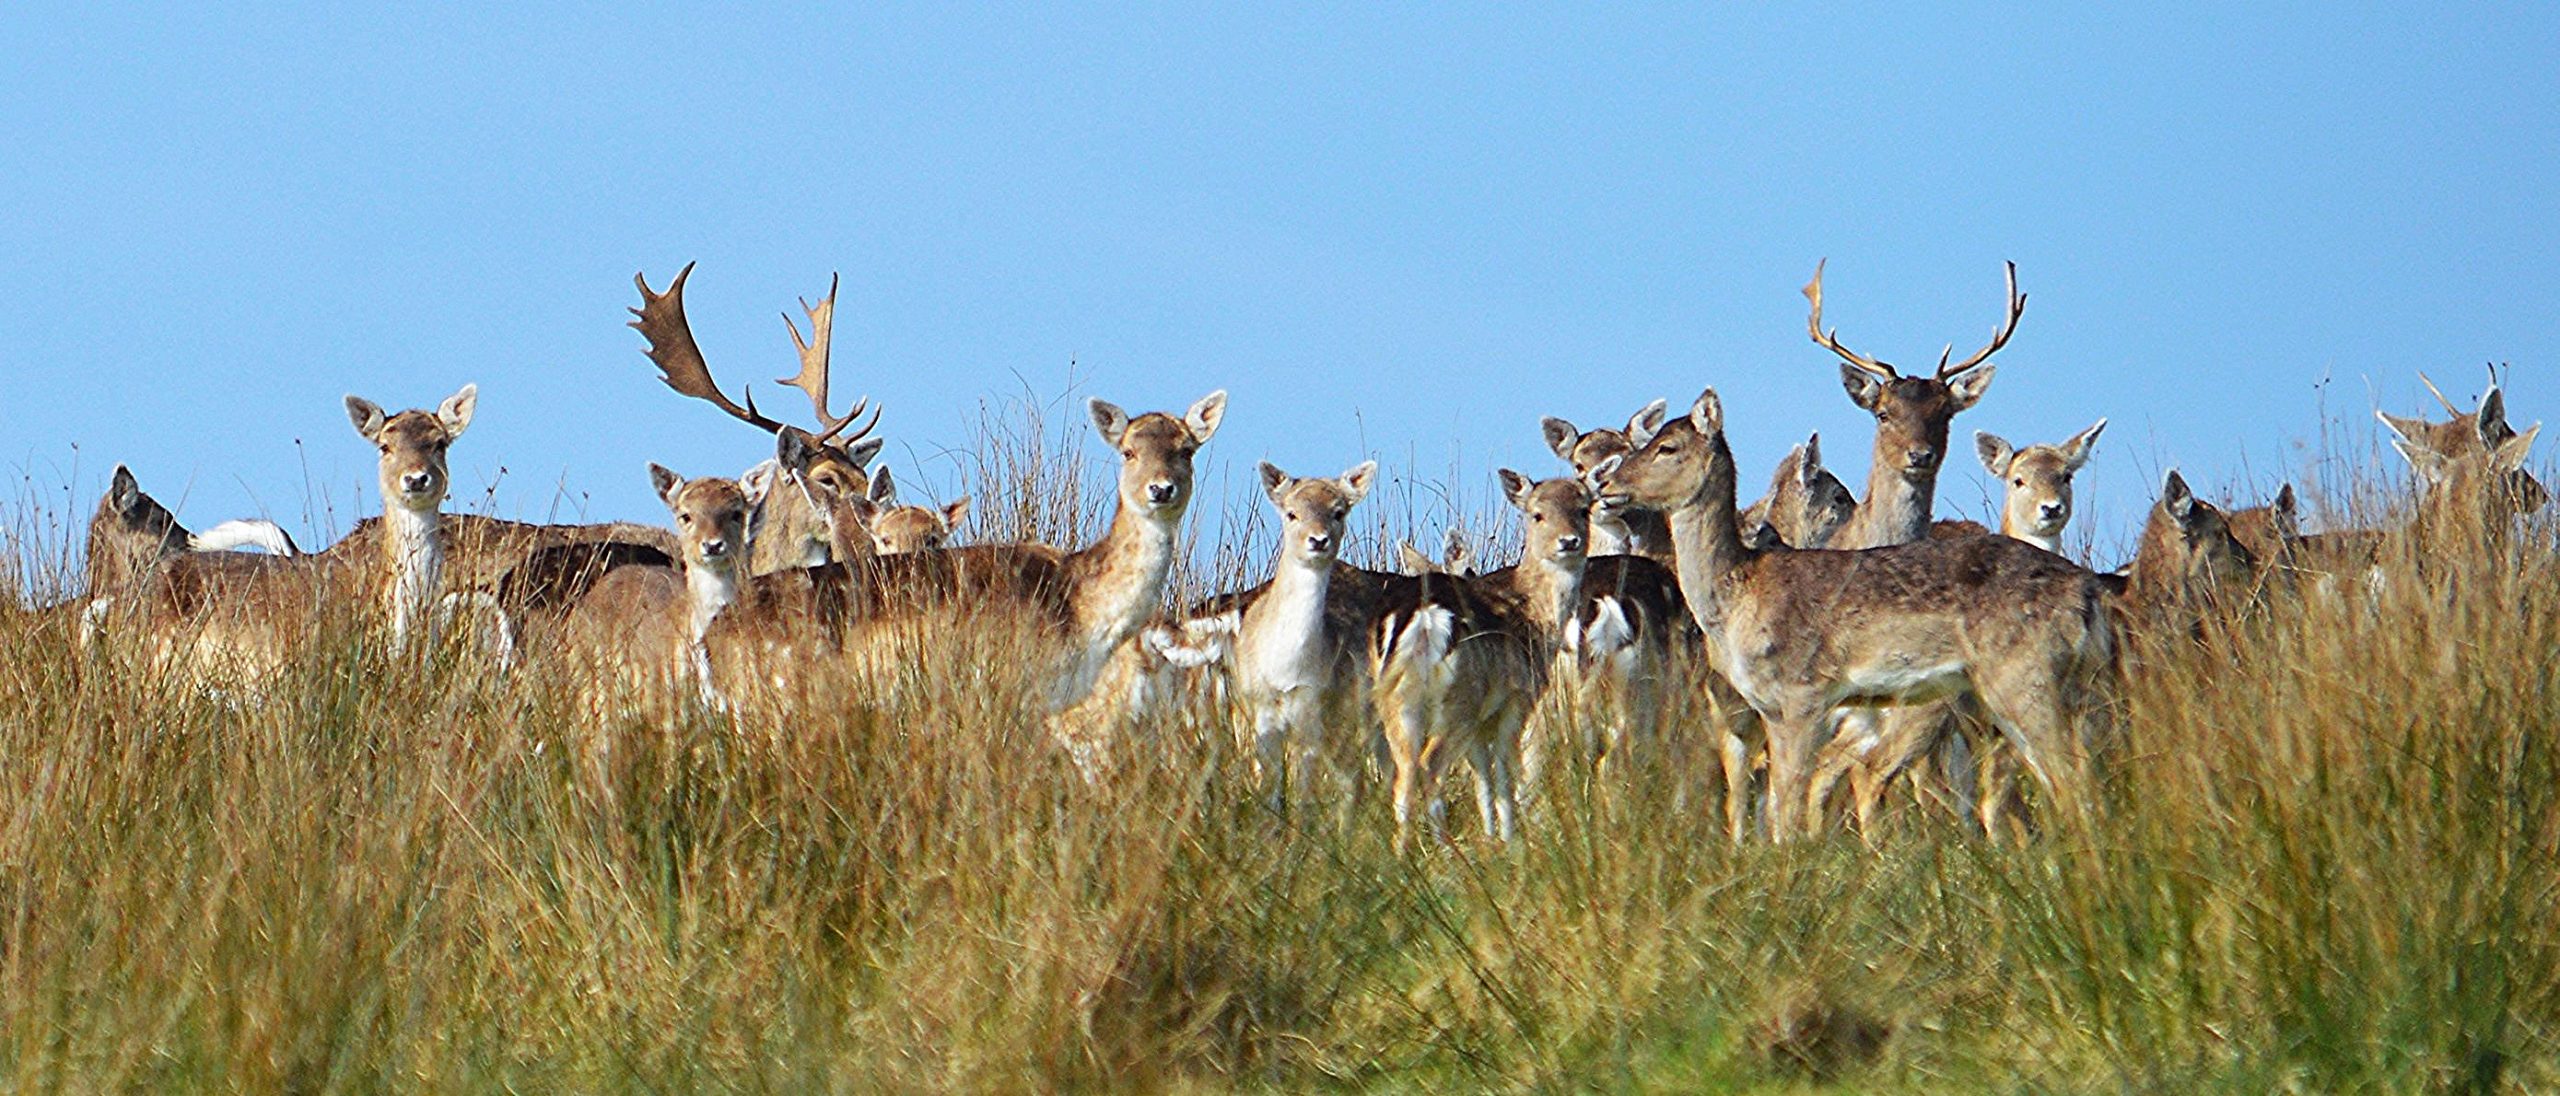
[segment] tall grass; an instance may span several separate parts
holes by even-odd
[[[1384,803],[1282,819],[1265,810],[1233,713],[1205,702],[1149,718],[1106,781],[1089,785],[1054,747],[1003,635],[954,635],[885,698],[855,693],[769,721],[687,709],[669,720],[598,719],[579,706],[573,668],[540,664],[495,678],[455,651],[395,656],[356,631],[315,637],[291,680],[254,703],[170,687],[114,654],[76,654],[57,618],[0,602],[0,1072],[19,1088],[291,1090],[1618,1089],[1912,1091],[2474,1091],[2552,1086],[2560,984],[2556,690],[2560,567],[2539,530],[2516,545],[2391,585],[2378,599],[2291,597],[2147,646],[2124,687],[2121,784],[2097,823],[2010,846],[1919,820],[1872,847],[1856,838],[1733,847],[1710,816],[1657,781],[1611,789],[1555,765],[1524,840],[1506,849],[1468,838],[1395,855]],[[975,486],[995,528],[1090,534],[1108,497],[1082,434],[992,420]],[[1767,1034],[1806,1003],[1890,1030],[1877,1055],[1806,1073]],[[49,590],[63,546],[34,535],[0,571],[18,594]],[[1220,540],[1260,519],[1258,495],[1194,516]],[[1236,551],[1197,580],[1204,587],[1267,564]]]

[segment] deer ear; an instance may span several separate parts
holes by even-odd
[[[2109,420],[2101,418],[2065,444],[2066,469],[2075,473],[2086,465],[2093,454],[2096,441]]]
[[[778,460],[767,460],[749,469],[738,478],[739,485],[751,506],[760,506],[770,494],[780,467]]]
[[[1689,416],[1694,426],[1703,434],[1721,433],[1723,426],[1723,412],[1720,399],[1710,386],[1694,401]]]
[[[2503,440],[2508,430],[2502,389],[2493,384],[2483,396],[2475,416],[2475,422],[2484,442],[2494,444]]]
[[[1605,483],[1611,475],[1621,468],[1625,462],[1626,454],[1613,454],[1594,467],[1589,474],[1593,483]]]
[[[1408,575],[1422,575],[1437,569],[1438,565],[1409,542],[1398,542],[1398,560],[1399,570]]]
[[[1118,406],[1098,398],[1089,401],[1089,413],[1097,431],[1107,443],[1115,446],[1119,444],[1129,423],[1129,418],[1126,412]]]
[[[436,416],[444,428],[449,439],[459,437],[471,422],[476,406],[477,386],[472,383],[468,383],[438,406]]]
[[[1822,469],[1822,462],[1819,444],[1819,435],[1818,431],[1809,435],[1808,439],[1803,448],[1804,458],[1801,473],[1808,484],[1812,483],[1819,475]]]
[[[2280,489],[2270,508],[2273,520],[2281,536],[2289,538],[2299,537],[2299,518],[2298,501],[2293,485],[2287,482]]]
[[[1640,447],[1648,442],[1661,428],[1667,419],[1667,399],[1657,399],[1649,403],[1630,418],[1626,431],[1631,446]]]
[[[2160,503],[2182,526],[2189,521],[2194,509],[2195,501],[2191,490],[2179,472],[2173,469],[2166,474],[2163,485]]]
[[[345,397],[345,406],[351,421],[359,434],[368,440],[375,440],[387,421],[387,416],[381,407],[360,397],[350,394]]]
[[[1337,482],[1354,505],[1363,500],[1373,487],[1378,466],[1376,461],[1370,460],[1345,472]]]
[[[119,463],[114,468],[106,497],[109,507],[118,513],[129,515],[138,507],[141,497],[136,479],[125,464]]]
[[[1856,406],[1873,413],[1879,405],[1884,387],[1883,382],[1872,374],[1854,365],[1842,363],[1840,373],[1843,387]]]
[[[1986,394],[1996,372],[1996,367],[1986,364],[1966,372],[1947,383],[1950,392],[1959,411],[1971,408]]]
[[[1258,463],[1259,477],[1264,491],[1276,504],[1281,500],[1290,481],[1288,476],[1284,471],[1267,461]]]
[[[2541,427],[2538,423],[2501,443],[2491,453],[2492,468],[2499,473],[2511,473],[2520,469],[2528,456],[2530,448]]]
[[[2015,452],[2013,445],[2004,439],[1985,431],[1977,431],[1975,440],[1978,459],[1994,477],[2005,477],[2014,458]]]
[[[893,505],[896,501],[897,491],[892,474],[885,465],[874,473],[865,493],[866,497],[877,506]]]
[[[956,531],[967,519],[971,506],[971,499],[967,496],[962,496],[943,506],[940,513],[946,530]]]
[[[846,459],[857,469],[864,469],[881,452],[885,444],[885,438],[873,437],[864,439],[845,447],[842,451]]]
[[[1558,456],[1570,461],[1574,447],[1581,434],[1570,421],[1555,417],[1546,417],[1541,420],[1542,435],[1552,451]]]
[[[1498,470],[1497,475],[1507,500],[1516,507],[1526,509],[1530,493],[1535,488],[1535,483],[1524,475],[1512,469],[1505,468]]]
[[[796,474],[805,474],[813,464],[816,454],[816,445],[812,436],[796,427],[786,425],[776,432],[776,458],[780,467]]]
[[[663,502],[672,506],[677,492],[681,490],[685,482],[681,476],[669,469],[651,462],[648,467],[653,486]]]
[[[1184,421],[1191,431],[1196,442],[1206,442],[1217,430],[1223,418],[1228,399],[1227,392],[1223,389],[1212,392],[1191,406],[1187,412]]]
[[[882,512],[880,505],[863,495],[858,495],[841,500],[842,505],[866,531],[873,529]]]

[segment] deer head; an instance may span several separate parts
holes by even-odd
[[[1946,448],[1949,425],[1954,415],[1974,405],[1986,393],[1995,371],[1989,361],[2014,335],[2026,297],[2017,291],[2014,262],[2007,265],[2007,302],[2003,321],[1988,344],[1961,362],[1950,362],[1952,346],[1943,351],[1934,376],[1904,376],[1885,361],[1850,350],[1839,341],[1835,331],[1823,328],[1822,263],[1803,292],[1810,302],[1808,329],[1813,341],[1840,357],[1842,382],[1853,401],[1878,419],[1875,458],[1879,471],[1890,468],[1911,482],[1933,482]]]
[[[189,533],[168,509],[143,491],[126,465],[117,464],[90,523],[86,555],[88,580],[93,591],[124,585],[145,573],[158,561],[189,549]]]
[[[1524,514],[1524,561],[1579,568],[1588,550],[1592,494],[1579,477],[1563,477],[1537,482],[1511,469],[1501,469],[1497,474],[1507,501]]]
[[[1200,399],[1180,418],[1159,411],[1132,418],[1121,408],[1101,399],[1090,400],[1089,411],[1097,433],[1121,454],[1122,464],[1118,479],[1118,497],[1122,512],[1169,524],[1180,519],[1192,495],[1193,465],[1196,452],[1216,431],[1225,410],[1227,395],[1222,389]]]
[[[1293,478],[1267,461],[1258,465],[1263,488],[1282,519],[1280,558],[1284,565],[1298,565],[1321,571],[1328,571],[1342,548],[1348,512],[1372,490],[1377,469],[1376,461],[1367,461],[1334,478]]]
[[[868,438],[843,447],[827,446],[805,431],[787,425],[777,432],[777,456],[751,469],[738,480],[750,503],[754,547],[750,563],[757,574],[871,555],[870,511],[862,498],[868,487],[863,467],[879,450],[882,439]]]
[[[655,491],[670,509],[683,565],[689,570],[697,569],[733,576],[739,572],[747,552],[749,502],[738,482],[714,476],[689,480],[654,462],[648,468]]]
[[[885,466],[874,474],[867,500],[867,520],[876,552],[882,556],[947,547],[954,532],[966,520],[970,507],[970,500],[964,496],[939,508],[897,504],[895,481]]]
[[[2006,482],[2000,527],[2003,534],[2033,543],[2050,551],[2058,550],[2060,536],[2073,514],[2073,476],[2090,460],[2096,439],[2107,423],[2104,418],[2062,443],[2019,448],[1989,432],[1976,432],[1976,450],[1985,469]]]
[[[447,448],[467,429],[476,405],[476,385],[467,384],[432,412],[413,410],[388,416],[380,406],[351,394],[345,397],[345,407],[357,432],[379,449],[378,481],[387,508],[422,513],[437,511],[449,490]]]
[[[2377,418],[2393,433],[2393,447],[2409,461],[2430,498],[2440,500],[2437,505],[2477,504],[2481,519],[2501,523],[2519,514],[2538,510],[2549,502],[2549,490],[2523,466],[2540,424],[2519,432],[2507,422],[2502,390],[2493,382],[2474,413],[2457,413],[2429,381],[2426,385],[2453,417],[2442,424],[2376,412]]]
[[[1799,548],[1822,547],[1856,514],[1857,500],[1843,482],[1823,465],[1817,432],[1806,442],[1791,449],[1773,473],[1769,497],[1739,522],[1747,537],[1767,525],[1782,543]]]
[[[2167,472],[2160,497],[2151,512],[2135,556],[2131,584],[2159,603],[2183,603],[2199,599],[2214,599],[2230,591],[2248,589],[2258,570],[2259,562],[2234,533],[2225,512],[2195,496],[2180,474],[2174,470]]]

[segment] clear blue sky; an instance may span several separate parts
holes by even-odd
[[[2332,413],[2428,409],[2416,369],[2468,399],[2487,360],[2512,361],[2516,417],[2554,415],[2560,347],[2560,8],[2428,6],[2379,13],[2269,4],[2070,13],[2056,8],[1535,11],[1358,6],[1282,13],[1175,6],[1096,13],[703,14],[620,4],[454,15],[318,7],[243,17],[187,6],[13,5],[0,15],[12,73],[0,87],[0,468],[85,512],[118,459],[195,524],[266,511],[305,534],[308,490],[370,512],[370,453],[345,424],[341,394],[418,407],[477,380],[480,418],[455,454],[459,493],[520,517],[563,511],[660,521],[642,462],[733,474],[766,453],[765,438],[659,386],[625,322],[635,269],[661,280],[695,259],[694,326],[723,381],[798,414],[778,312],[841,270],[838,389],[886,400],[891,463],[949,495],[968,487],[926,456],[961,440],[979,402],[1024,390],[1170,409],[1223,385],[1234,399],[1215,452],[1240,498],[1251,459],[1328,472],[1369,456],[1437,480],[1459,459],[1474,491],[1496,463],[1552,471],[1536,420],[1617,421],[1649,398],[1722,390],[1752,487],[1788,444],[1817,428],[1845,478],[1863,476],[1872,423],[1841,394],[1832,358],[1805,340],[1799,286],[1828,255],[1831,317],[1851,344],[1912,365],[1984,339],[1997,316],[2000,260],[2016,259],[2032,303],[1986,403],[1959,419],[1940,510],[1973,511],[1985,492],[1970,432],[2055,441],[2104,414],[2114,421],[2083,484],[2102,545],[2126,538],[2164,464],[2209,484],[2272,483]]]

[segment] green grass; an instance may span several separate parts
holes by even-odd
[[[40,615],[0,609],[0,1074],[11,1088],[294,1091],[1609,1090],[1916,1092],[2392,1092],[2552,1087],[2560,1006],[2560,767],[2553,755],[2560,647],[2560,567],[2540,539],[2495,561],[2440,567],[2434,589],[2406,581],[2380,601],[2292,600],[2148,651],[2124,688],[2125,751],[2103,816],[2020,845],[1982,841],[1910,815],[1889,839],[1730,846],[1700,803],[1675,809],[1669,773],[1627,789],[1594,789],[1559,764],[1520,844],[1476,842],[1463,788],[1453,794],[1454,843],[1394,854],[1384,801],[1285,821],[1263,810],[1233,713],[1202,707],[1156,719],[1124,741],[1113,777],[1089,786],[1051,745],[1019,682],[927,669],[885,709],[843,681],[840,702],[773,717],[688,713],[664,724],[591,719],[557,666],[494,678],[454,653],[398,659],[351,632],[319,638],[295,678],[259,704],[228,703],[159,684],[112,654],[84,658]],[[1880,1054],[1819,1079],[1773,1064],[1760,1029],[1807,1002],[1890,1026]],[[931,666],[1006,665],[980,639],[959,638]]]

